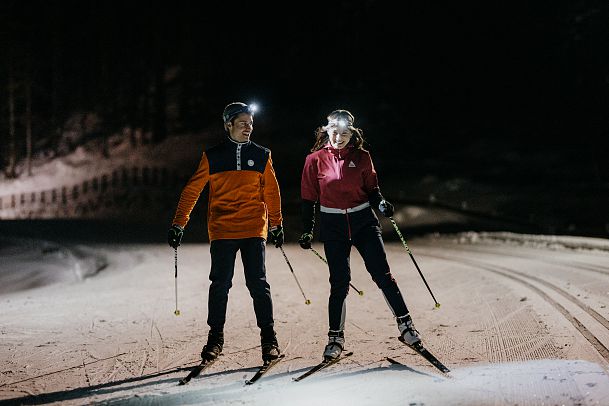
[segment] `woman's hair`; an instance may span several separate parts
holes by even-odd
[[[327,117],[328,121],[333,120],[344,120],[348,129],[353,133],[349,144],[351,144],[358,149],[363,149],[364,138],[363,137],[363,130],[353,126],[354,122],[354,117],[348,110],[338,110],[331,112]],[[329,142],[329,136],[327,132],[327,126],[320,126],[315,131],[315,142],[310,151],[314,152],[324,147]]]

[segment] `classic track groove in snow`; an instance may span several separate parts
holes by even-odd
[[[516,270],[471,260],[462,260],[454,257],[435,254],[432,255],[428,254],[428,256],[460,263],[465,265],[487,270],[523,284],[543,297],[546,301],[557,309],[590,343],[607,362],[609,362],[609,350],[603,342],[609,343],[609,321],[593,309],[562,289],[536,277],[525,274]],[[590,317],[601,325],[601,328],[594,325],[590,326],[590,322],[588,322],[589,328],[573,314],[578,311],[568,310],[568,302],[575,304],[580,309],[587,313]],[[568,301],[554,299],[543,289],[530,282],[531,280],[558,293]],[[498,334],[498,340],[497,344],[500,352],[504,351],[506,347],[505,341],[507,336],[506,334]],[[600,332],[599,336],[603,340],[602,342],[591,330]],[[522,331],[521,326],[516,326],[513,331]],[[498,323],[495,323],[495,327],[500,330]]]

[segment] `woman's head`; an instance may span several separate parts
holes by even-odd
[[[361,129],[354,127],[354,116],[349,111],[340,109],[332,112],[327,116],[328,123],[316,129],[316,141],[312,151],[319,150],[329,142],[332,147],[338,149],[343,148],[351,143],[357,148],[362,148],[363,142],[363,132]]]

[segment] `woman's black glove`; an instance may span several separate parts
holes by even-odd
[[[385,200],[382,200],[379,204],[378,208],[381,213],[386,217],[392,217],[394,213],[394,206],[389,202]]]
[[[311,248],[311,244],[313,240],[313,235],[310,233],[306,232],[301,235],[301,236],[298,241],[300,245],[303,249],[309,249]]]

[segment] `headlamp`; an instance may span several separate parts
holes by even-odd
[[[258,106],[256,104],[252,104],[248,105],[244,103],[238,102],[234,102],[226,106],[223,113],[223,122],[226,123],[228,122],[236,116],[242,113],[246,113],[252,115],[258,110]]]

